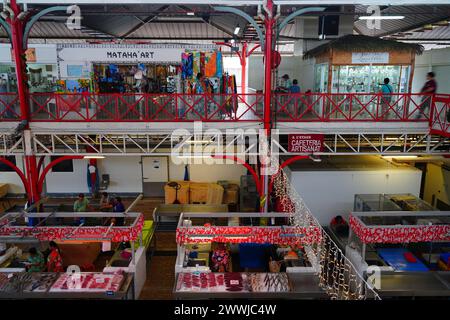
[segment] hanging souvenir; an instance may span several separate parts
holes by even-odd
[[[200,74],[200,52],[196,52],[198,51],[194,52],[193,53],[193,77],[196,77],[199,72]]]
[[[205,54],[206,53],[202,52],[200,54],[200,73],[203,75],[205,75]]]
[[[208,77],[214,77],[216,74],[217,63],[216,62],[216,53],[214,52],[210,52],[206,54],[205,55],[205,76]]]
[[[216,51],[216,77],[221,78],[223,73],[223,60],[222,52],[218,51]]]
[[[193,73],[193,54],[191,53],[182,53],[182,79],[187,79],[192,77]]]

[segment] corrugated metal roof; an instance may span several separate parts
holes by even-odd
[[[230,38],[230,35],[209,24],[201,22],[199,23],[162,23],[147,23],[128,36],[132,38],[172,38],[174,39],[179,38],[183,39],[192,38],[221,39]]]
[[[388,35],[403,31],[408,31],[423,26],[423,25],[445,19],[450,17],[450,5],[423,5],[419,6],[391,6],[381,11],[381,15],[402,15],[406,18],[397,20],[381,20],[381,29],[370,29],[366,20],[359,20],[355,22],[355,29],[364,35],[377,36],[381,36]],[[355,12],[366,15],[367,6],[357,6]]]
[[[81,30],[70,30],[64,22],[42,21],[37,21],[33,26],[30,32],[30,38],[79,38],[94,38],[99,37],[91,34],[96,31],[91,29],[85,28]],[[0,28],[0,37],[7,37],[6,31],[2,28]]]
[[[450,39],[450,26],[445,26],[447,27],[441,26],[443,27],[437,27],[432,30],[428,30],[421,32],[410,32],[413,34],[409,35],[405,35],[404,39],[418,39],[437,40]]]

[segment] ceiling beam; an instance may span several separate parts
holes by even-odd
[[[346,4],[353,5],[429,5],[448,4],[448,0],[274,0],[274,5],[344,5]],[[126,4],[163,4],[161,5],[170,4],[201,5],[217,5],[240,6],[251,6],[262,5],[264,1],[262,0],[128,0]],[[58,4],[93,4],[123,4],[125,0],[58,0]],[[17,0],[17,3],[38,4],[54,4],[54,1],[50,0]]]
[[[137,40],[141,41],[162,40],[207,40],[215,41],[226,40],[230,40],[234,38],[230,37],[179,37],[175,38],[167,37],[154,37],[150,38],[136,37],[128,37],[123,40]],[[28,39],[33,39],[44,40],[48,39],[55,40],[95,40],[100,38],[98,37],[54,37],[46,37],[45,38],[39,37],[31,37]],[[113,39],[120,40],[120,38],[109,36],[105,36],[105,38],[109,38]],[[0,36],[0,39],[10,40],[5,36]]]
[[[123,34],[122,34],[121,38],[127,38],[128,36],[136,31],[142,27],[146,24],[152,21],[158,17],[159,13],[149,16],[143,20],[139,19],[137,20],[140,20],[140,23]],[[166,5],[161,7],[158,9],[162,12],[166,11],[170,6],[171,5]]]
[[[205,23],[227,34],[232,37],[234,36],[233,32],[231,32],[225,28],[222,27],[211,21],[210,16],[209,14],[205,14],[201,15],[196,14],[196,17],[199,17]],[[182,5],[176,5],[181,9],[186,11],[184,12],[192,12],[194,11],[190,8]]]

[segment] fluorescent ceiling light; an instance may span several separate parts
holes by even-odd
[[[392,16],[387,15],[383,16],[377,16],[371,15],[373,16],[361,16],[360,15],[359,20],[400,20],[405,18],[405,16],[396,16],[390,15]]]
[[[186,14],[189,16],[195,16],[195,13],[193,12],[187,12]]]
[[[98,156],[95,155],[91,156],[85,156],[82,158],[87,159],[103,159],[106,157],[104,156]]]
[[[240,28],[241,27],[237,26],[234,31],[234,34],[237,35],[239,33],[240,29]]]
[[[173,156],[178,158],[181,159],[191,159],[208,158],[213,158],[210,154],[209,156],[207,155],[188,155],[184,156]]]
[[[205,144],[210,143],[213,141],[211,140],[190,140],[186,141],[186,143],[191,144]]]

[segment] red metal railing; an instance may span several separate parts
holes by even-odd
[[[299,94],[275,94],[273,98],[273,104],[275,107],[275,113],[276,121],[297,122],[323,122],[340,121],[347,122],[356,121],[389,122],[396,121],[400,122],[411,121],[430,121],[431,110],[433,109],[433,95],[429,94],[392,94],[346,93],[329,94],[325,93],[301,93]]]
[[[30,112],[32,121],[54,121],[63,122],[67,121],[96,122],[130,122],[134,121],[143,122],[204,121],[208,122],[221,121],[261,121],[263,110],[263,94],[257,94],[94,94],[90,93],[80,94],[42,93],[30,95]]]
[[[248,94],[99,94],[85,93],[81,94],[41,93],[33,93],[29,95],[31,121],[56,122],[169,122],[199,121],[214,122],[251,121],[259,122],[263,120],[263,94]],[[361,93],[330,94],[322,93],[301,93],[299,94],[274,94],[272,99],[273,121],[282,122],[345,122],[358,121],[381,122],[429,122],[430,128],[434,133],[449,136],[449,125],[450,95],[446,94],[431,95],[419,94],[393,94],[389,95]],[[18,95],[14,93],[0,93],[0,121],[20,121],[20,109]]]
[[[446,137],[450,137],[450,95],[445,95],[439,94],[434,96],[434,103],[431,116],[431,131],[432,133],[441,135]]]
[[[20,120],[20,111],[19,98],[17,93],[0,93],[0,121],[16,121]]]

